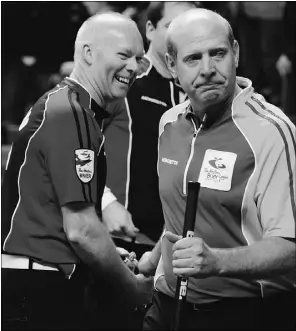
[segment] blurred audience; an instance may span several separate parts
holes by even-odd
[[[281,105],[284,112],[296,123],[296,116],[295,89],[295,69],[296,45],[295,41],[296,21],[296,5],[295,1],[287,1],[284,12],[283,20],[283,24],[282,37],[280,40],[279,44],[282,47],[279,49],[280,55],[276,63],[276,68],[278,72],[281,77],[282,86],[281,93]]]
[[[241,67],[243,75],[251,79],[254,87],[257,92],[263,94],[272,104],[280,105],[281,83],[280,78],[275,66],[276,61],[280,55],[279,42],[281,35],[283,14],[284,16],[285,2],[276,1],[272,2],[245,1],[247,2],[233,2],[229,5],[236,20],[236,33],[239,40],[241,52]]]

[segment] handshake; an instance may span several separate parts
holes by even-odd
[[[147,252],[143,254],[142,258],[138,261],[134,252],[129,252],[123,248],[117,246],[116,248],[124,263],[130,271],[134,273],[136,278],[136,286],[137,294],[135,299],[137,306],[145,305],[150,303],[152,298],[153,288],[153,283],[154,279],[153,276],[155,270],[151,270],[150,274],[147,272],[148,268],[147,267],[147,253],[151,252]]]

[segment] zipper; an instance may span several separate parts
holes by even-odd
[[[206,116],[206,114],[205,114],[201,123],[198,129],[197,128],[192,118],[191,120],[194,127],[194,132],[192,140],[191,139],[190,154],[188,160],[185,167],[183,181],[183,194],[185,195],[187,194],[186,189],[186,183],[188,170],[191,162],[194,155],[194,147],[197,136],[202,128],[203,128],[203,124]]]

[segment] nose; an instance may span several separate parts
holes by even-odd
[[[215,73],[215,66],[214,62],[210,56],[204,56],[201,61],[201,66],[200,73],[202,77],[208,78],[214,75]]]
[[[131,73],[133,73],[137,71],[138,69],[138,64],[135,57],[130,57],[127,62],[126,69]]]

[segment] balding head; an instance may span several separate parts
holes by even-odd
[[[167,44],[168,52],[166,56],[167,65],[173,77],[179,81],[183,89],[187,94],[194,108],[200,110],[215,106],[222,109],[222,104],[232,99],[236,89],[236,69],[238,65],[239,51],[238,43],[234,40],[231,28],[228,22],[222,17],[216,13],[205,9],[191,9],[182,14],[172,21],[168,29],[166,40]]]
[[[222,32],[223,31],[228,37],[229,42],[231,46],[233,46],[234,38],[233,32],[231,27],[228,21],[220,15],[210,10],[200,8],[192,9],[180,15],[175,19],[173,20],[168,29],[166,38],[166,42],[167,50],[170,55],[176,59],[177,55],[177,45],[176,40],[181,39],[184,35],[188,36],[188,31],[193,31],[197,29],[201,30],[216,27]]]
[[[137,75],[144,52],[143,45],[143,40],[135,22],[120,14],[111,12],[95,15],[83,23],[77,35],[75,44],[74,65],[73,75],[83,77],[84,80],[88,82],[90,89],[94,91],[92,94],[96,93],[101,104],[105,104],[118,98],[124,98],[129,88]]]
[[[80,28],[77,34],[75,43],[75,47],[74,60],[77,60],[85,44],[95,44],[99,45],[105,42],[112,36],[120,36],[120,32],[124,31],[128,33],[139,34],[136,23],[130,19],[123,15],[118,13],[112,12],[107,13],[98,14],[91,17],[84,22]]]

